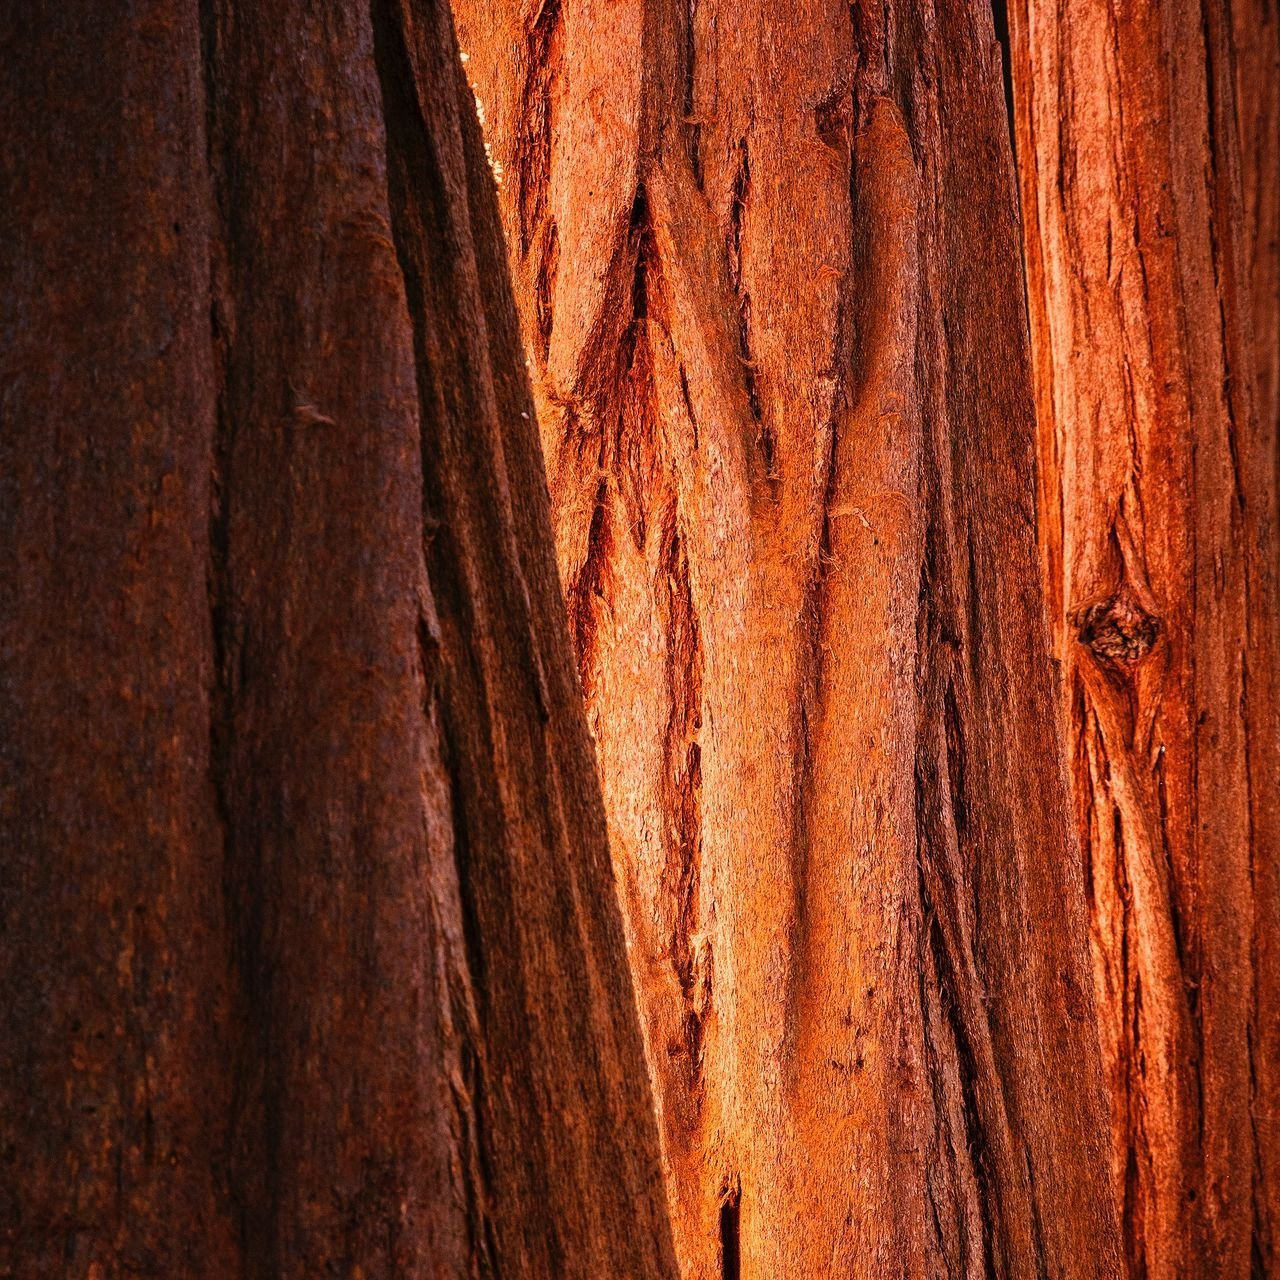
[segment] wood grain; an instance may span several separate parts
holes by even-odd
[[[671,1277],[675,1272],[652,1115],[601,806],[555,567],[547,495],[490,177],[446,8],[436,4],[134,3],[7,7],[1,20],[3,150],[0,501],[0,966],[5,994],[0,1039],[0,1275],[106,1280],[140,1277]]]
[[[998,47],[987,7],[954,3],[729,6],[719,2],[455,1],[455,15],[496,173],[547,459],[558,554],[596,746],[660,1123],[678,1256],[689,1280],[791,1276],[1116,1276],[1119,1237],[1105,1187],[1105,1108],[1091,1008],[1084,894],[1061,757],[1035,537],[1034,423],[1015,189]]]
[[[1027,0],[1012,7],[1013,76],[1041,430],[1042,532],[1050,606],[1063,673],[1066,728],[1089,890],[1095,981],[1112,1114],[1112,1178],[1132,1276],[1270,1276],[1276,1269],[1277,1052],[1280,1017],[1275,931],[1280,914],[1280,724],[1277,720],[1276,471],[1276,170],[1275,15],[1262,5],[1167,3],[1135,7]]]

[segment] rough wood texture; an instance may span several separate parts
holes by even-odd
[[[228,1274],[234,1237],[227,1217],[210,1213],[231,1082],[224,1071],[227,991],[218,822],[210,780],[209,692],[213,653],[206,591],[208,479],[215,387],[208,327],[208,219],[199,32],[194,8],[176,16],[168,3],[137,4],[127,13],[70,5],[57,20],[28,6],[7,6],[0,18],[0,117],[7,136],[0,158],[0,710],[0,1275],[17,1277]]]
[[[4,201],[0,203],[0,485],[0,850],[2,925],[0,1275],[106,1280],[134,1277],[669,1277],[675,1273],[652,1118],[598,791],[557,582],[546,492],[492,187],[446,9],[436,4],[208,4],[8,5],[1,20]]]
[[[1276,504],[1277,158],[1276,18],[1272,5],[1182,2],[1108,8],[1083,0],[1025,0],[1012,7],[1014,88],[1041,429],[1042,526],[1050,605],[1064,677],[1066,728],[1090,893],[1095,978],[1112,1112],[1113,1182],[1134,1277],[1276,1275],[1280,1240],[1280,962],[1275,928],[1280,917],[1280,726],[1277,722]]]
[[[1241,152],[1240,168],[1245,266],[1253,297],[1252,315],[1256,410],[1261,432],[1276,432],[1280,416],[1280,13],[1274,0],[1231,0],[1236,74],[1235,108]]]
[[[597,748],[664,1149],[678,1254],[688,1280],[798,1276],[1116,1276],[1119,1235],[1106,1187],[1105,1108],[1091,1007],[1083,884],[1062,769],[1035,538],[1034,425],[1009,132],[991,13],[984,5],[823,2],[762,6],[666,0],[456,0],[455,12],[494,162],[547,455],[559,558]]]

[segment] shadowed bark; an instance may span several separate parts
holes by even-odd
[[[0,203],[0,895],[4,1004],[0,1032],[0,1274],[24,1277],[671,1276],[674,1272],[654,1131],[597,786],[558,589],[542,468],[490,178],[446,11],[436,4],[132,3],[9,6],[1,23],[4,202]]]

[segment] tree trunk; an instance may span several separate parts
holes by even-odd
[[[1277,720],[1276,472],[1277,460],[1277,211],[1280,137],[1275,10],[1259,1],[1202,5],[1176,0],[1110,10],[1083,0],[1024,0],[1013,8],[1013,64],[1041,436],[1043,550],[1064,690],[1067,741],[1088,880],[1095,981],[1112,1118],[1112,1177],[1132,1276],[1274,1276],[1280,1239],[1280,959],[1275,932],[1280,913],[1280,724]]]
[[[3,20],[0,382],[5,420],[0,442],[0,958],[0,1112],[4,1117],[0,1273],[17,1277],[359,1276],[666,1277],[675,1274],[652,1119],[600,804],[556,576],[546,491],[489,176],[446,11],[431,2],[324,5],[138,0],[125,4],[7,6]]]
[[[1061,759],[1035,537],[1034,419],[1009,131],[991,15],[985,5],[892,3],[765,5],[456,0],[455,13],[488,133],[538,399],[559,557],[603,782],[683,1272],[691,1280],[808,1276],[1116,1276],[1120,1265],[1116,1220],[1105,1194],[1105,1106],[1091,1005],[1084,892]]]

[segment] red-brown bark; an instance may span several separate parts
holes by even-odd
[[[1034,530],[1034,423],[1009,130],[990,10],[963,3],[767,5],[455,1],[455,11],[495,165],[548,463],[560,564],[597,748],[663,1140],[677,1248],[685,1276],[1115,1276],[1120,1263],[1115,1219],[1105,1194],[1104,1108],[1090,1001],[1083,892],[1060,755]]]
[[[0,233],[4,429],[0,444],[0,865],[3,869],[0,1273],[21,1277],[601,1276],[667,1277],[674,1271],[652,1119],[598,792],[557,585],[546,492],[490,179],[446,10],[435,4],[210,3],[8,7],[0,26],[6,139]]]
[[[211,783],[208,686],[214,658],[206,592],[208,479],[216,388],[208,324],[208,233],[199,29],[194,8],[176,20],[167,5],[138,6],[115,21],[69,11],[56,23],[12,6],[5,12],[0,115],[6,130],[0,240],[0,383],[5,389],[0,451],[0,604],[3,904],[0,1105],[4,1134],[2,1272],[17,1276],[225,1273],[232,1268],[233,1230],[226,1216],[210,1213],[232,1084],[224,1064],[228,1000],[219,826]]]
[[[1280,723],[1277,719],[1277,320],[1277,38],[1274,10],[1261,4],[1166,3],[1109,8],[1073,0],[1025,0],[1013,8],[1013,75],[1041,429],[1041,532],[1064,694],[1067,739],[1088,874],[1097,998],[1112,1112],[1113,1184],[1134,1277],[1275,1275],[1280,1137],[1280,966],[1275,933],[1280,914]]]

